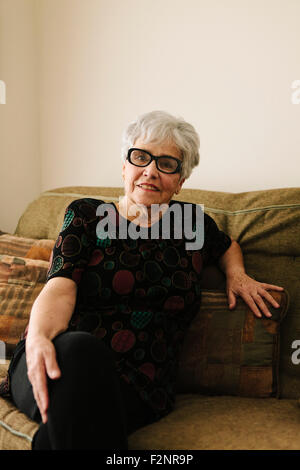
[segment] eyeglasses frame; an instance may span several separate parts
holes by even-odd
[[[127,157],[126,159],[133,165],[139,167],[145,167],[149,165],[153,160],[155,160],[156,168],[161,172],[167,174],[171,174],[180,173],[182,165],[182,161],[172,156],[167,155],[157,156],[152,155],[150,152],[143,149],[135,148],[130,148],[128,151]],[[143,152],[147,154],[151,157],[151,159],[147,164],[143,165],[138,165],[132,162],[130,158],[131,154],[134,150],[137,150]],[[177,163],[177,167],[175,171],[169,172],[164,171],[159,168],[158,166],[158,162],[160,158],[164,158],[166,157],[176,161]]]

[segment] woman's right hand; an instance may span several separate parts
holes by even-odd
[[[26,350],[27,372],[28,378],[32,385],[34,397],[39,409],[43,423],[47,423],[47,412],[49,404],[49,399],[47,381],[47,376],[51,379],[57,379],[61,376],[61,372],[57,362],[55,348],[52,341],[46,337],[41,335],[26,338]]]
[[[34,397],[40,411],[43,423],[47,422],[47,412],[49,404],[49,400],[47,382],[47,376],[51,379],[57,379],[62,375],[56,359],[56,353],[54,345],[52,341],[57,335],[67,330],[70,319],[74,310],[77,292],[77,286],[74,280],[61,277],[56,277],[51,279],[47,282],[38,296],[35,300],[31,311],[27,337],[26,338],[26,350],[27,372],[29,380],[32,385]]]

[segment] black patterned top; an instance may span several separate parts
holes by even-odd
[[[63,226],[52,252],[48,274],[48,280],[55,277],[66,277],[74,280],[78,285],[76,305],[68,329],[89,332],[102,340],[112,351],[115,359],[116,369],[120,377],[130,383],[137,390],[141,397],[153,410],[157,419],[169,413],[174,408],[177,359],[186,329],[198,311],[201,297],[200,283],[203,266],[213,263],[227,250],[231,243],[230,237],[218,229],[212,218],[204,213],[204,246],[200,249],[187,251],[185,235],[179,238],[174,234],[181,222],[171,213],[170,238],[163,237],[162,224],[165,215],[158,221],[159,237],[152,239],[149,228],[140,228],[139,238],[135,239],[120,234],[131,223],[120,215],[115,205],[111,204],[111,210],[105,213],[113,227],[108,238],[104,237],[98,225],[105,215],[96,215],[97,207],[105,202],[96,199],[84,198],[72,202],[66,209]],[[195,229],[196,204],[190,204],[192,208],[193,228]],[[169,210],[175,202],[183,207],[184,202],[170,201]]]

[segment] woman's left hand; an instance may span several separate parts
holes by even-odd
[[[278,286],[259,282],[255,280],[242,271],[234,273],[227,277],[226,287],[229,305],[230,310],[236,307],[236,297],[240,296],[250,308],[256,317],[261,318],[263,313],[266,317],[270,318],[272,315],[264,301],[264,299],[277,309],[280,306],[268,291],[271,290],[281,291],[284,289]]]

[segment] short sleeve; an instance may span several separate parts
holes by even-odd
[[[204,217],[204,227],[205,225],[203,252],[204,258],[204,262],[206,265],[211,264],[216,264],[219,259],[231,245],[231,238],[225,233],[219,229],[215,221],[209,216],[205,212]]]
[[[55,277],[65,277],[73,280],[79,285],[82,274],[86,267],[89,263],[95,246],[95,241],[96,225],[97,221],[96,214],[97,207],[101,201],[91,199],[87,198],[74,201],[66,208],[62,227],[55,244],[51,255],[47,277],[47,281]]]

